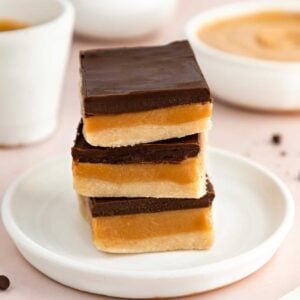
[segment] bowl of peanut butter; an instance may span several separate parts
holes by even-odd
[[[186,34],[193,48],[199,63],[216,99],[220,99],[229,103],[253,109],[269,111],[300,111],[300,1],[295,1],[236,3],[219,7],[205,11],[191,19],[186,26]]]

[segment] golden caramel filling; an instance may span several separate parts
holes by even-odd
[[[196,121],[205,118],[210,117],[212,113],[212,103],[207,103],[205,104],[197,104],[183,105],[171,107],[152,110],[143,112],[106,115],[96,116],[84,118],[84,128],[85,132],[99,131],[112,128],[123,128],[141,125],[174,125],[183,123]]]
[[[160,213],[148,213],[119,216],[105,217],[97,217],[92,219],[92,226],[93,236],[95,240],[101,239],[106,240],[110,240],[114,239],[121,240],[144,239],[170,235],[174,234],[194,232],[195,231],[208,231],[212,230],[212,226],[211,207],[207,207],[205,208],[189,209],[183,210],[159,212]]]
[[[91,163],[87,163],[73,162],[73,175],[81,177],[98,179],[99,180],[111,182],[119,184],[134,182],[161,181],[169,181],[181,184],[187,184],[196,181],[200,175],[200,157],[187,159],[178,164],[113,164]]]

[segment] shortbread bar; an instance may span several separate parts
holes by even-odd
[[[187,41],[173,42],[167,46],[89,50],[80,53],[82,85],[82,110],[84,126],[83,130],[86,141],[91,145],[105,147],[116,147],[146,143],[173,138],[177,138],[202,132],[210,128],[210,120],[212,112],[212,103],[209,89],[195,59],[192,49]]]
[[[209,183],[206,195],[197,199],[180,199],[166,198],[162,199],[150,198],[90,198],[80,197],[81,206],[83,215],[90,221],[92,230],[92,237],[95,245],[98,249],[106,252],[119,253],[137,253],[176,250],[207,249],[212,246],[213,240],[212,203],[214,196],[214,192],[211,184]]]
[[[206,191],[205,146],[205,134],[198,134],[178,139],[174,139],[157,142],[125,147],[113,148],[94,147],[88,144],[85,140],[82,134],[82,127],[80,124],[72,152],[73,160],[73,177],[74,187],[77,193],[84,196],[93,197],[143,197],[166,198],[198,198],[204,195]]]

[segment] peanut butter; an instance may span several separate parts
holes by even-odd
[[[199,30],[198,35],[200,39],[209,45],[222,51],[255,58],[260,59],[282,61],[300,61],[300,13],[277,11],[271,11],[269,12],[263,12],[225,19],[207,25]]]

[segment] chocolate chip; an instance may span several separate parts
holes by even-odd
[[[9,285],[10,285],[10,281],[9,280],[6,276],[2,275],[0,275],[0,290],[4,290],[8,289]]]
[[[282,138],[280,134],[273,134],[271,140],[271,142],[275,145],[277,145],[281,144],[282,140]]]

